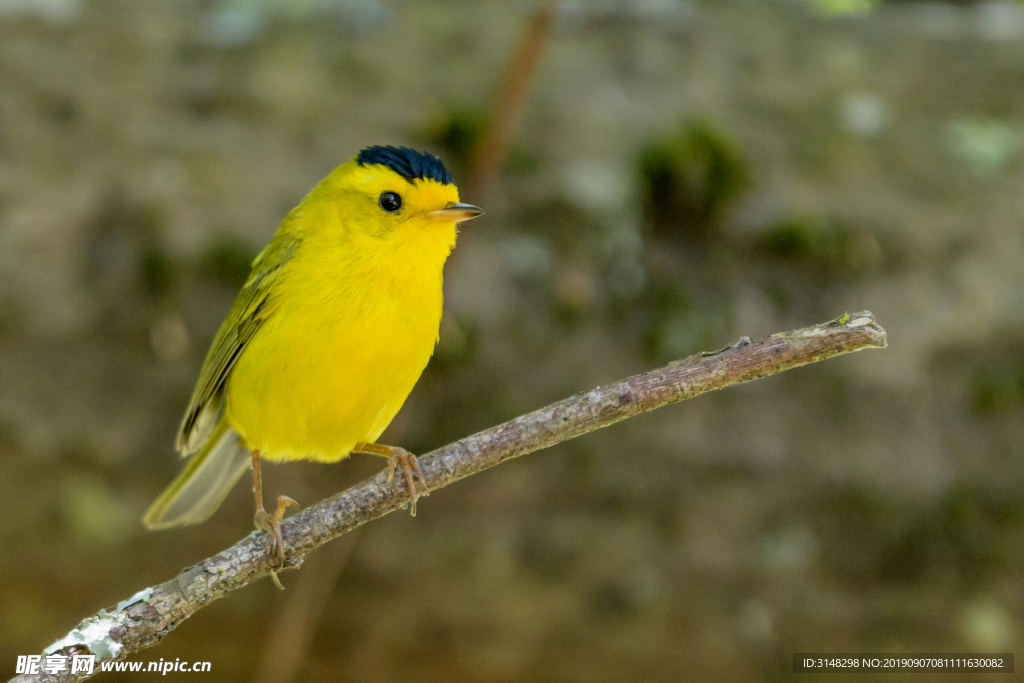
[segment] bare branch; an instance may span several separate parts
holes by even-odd
[[[522,114],[530,88],[542,57],[549,42],[559,0],[544,0],[539,7],[529,19],[523,29],[518,47],[512,56],[500,81],[488,118],[486,126],[471,155],[470,164],[472,190],[476,193],[486,189],[497,172],[504,158],[515,127]]]
[[[547,447],[650,410],[706,393],[861,349],[886,347],[886,334],[868,311],[822,324],[753,341],[745,338],[716,352],[696,355],[652,371],[582,393],[448,445],[419,459],[431,492],[468,476],[530,452]],[[170,581],[145,590],[108,612],[104,610],[84,621],[65,639],[48,648],[48,653],[107,653],[105,658],[119,660],[158,643],[171,631],[205,605],[269,574],[277,558],[268,552],[268,541],[263,532],[255,532],[228,549],[185,570]],[[305,554],[363,524],[405,506],[408,494],[400,476],[394,489],[387,487],[383,473],[289,517],[284,526],[288,568],[300,566]],[[88,675],[62,673],[18,676],[14,681],[81,681]],[[90,644],[72,646],[76,641]]]

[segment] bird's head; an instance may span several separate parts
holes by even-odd
[[[483,214],[479,208],[459,202],[459,195],[450,173],[435,155],[402,147],[375,146],[364,149],[349,162],[337,168],[319,188],[328,195],[326,204],[334,208],[336,219],[351,237],[366,238],[417,249],[441,248],[449,251],[454,245],[457,224]]]

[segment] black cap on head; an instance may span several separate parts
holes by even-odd
[[[373,146],[363,149],[355,159],[359,165],[381,164],[387,167],[409,180],[418,179],[431,179],[443,184],[450,184],[454,181],[450,173],[439,158],[428,152],[419,152],[406,147],[382,146]]]

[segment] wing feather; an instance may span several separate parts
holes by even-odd
[[[274,239],[254,260],[251,275],[243,286],[228,315],[215,337],[204,363],[178,432],[176,446],[182,456],[187,457],[199,451],[214,432],[222,412],[225,388],[233,366],[251,340],[277,307],[273,293],[275,284],[300,243],[300,239],[290,232],[281,230]]]

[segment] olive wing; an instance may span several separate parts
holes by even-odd
[[[228,315],[215,337],[204,363],[178,432],[176,446],[183,457],[188,457],[200,450],[213,433],[223,409],[224,393],[232,368],[250,341],[275,309],[274,286],[300,242],[295,236],[281,233],[254,259],[251,274],[243,286]]]

